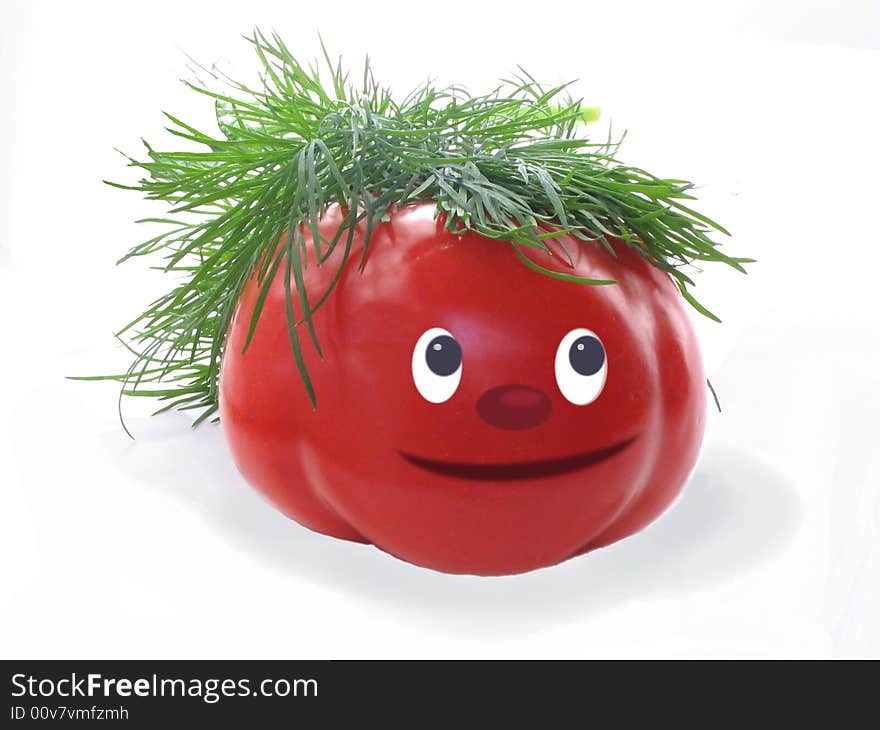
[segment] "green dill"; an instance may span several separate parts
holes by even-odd
[[[586,245],[608,245],[607,236],[620,239],[674,278],[686,300],[704,315],[716,318],[691,295],[687,266],[715,260],[740,270],[746,260],[725,255],[712,237],[727,231],[689,206],[691,182],[660,178],[616,160],[620,141],[592,141],[583,135],[583,124],[597,112],[570,97],[567,86],[543,87],[524,71],[485,95],[471,95],[459,87],[438,88],[426,82],[400,101],[374,79],[368,60],[356,81],[325,53],[321,64],[301,65],[279,37],[255,31],[249,40],[261,64],[261,81],[254,89],[207,68],[212,83],[184,82],[215,106],[219,132],[203,132],[167,112],[168,132],[196,149],[162,151],[145,142],[145,159],[127,158],[144,175],[136,185],[110,184],[167,204],[167,216],[143,221],[161,225],[161,233],[134,247],[120,260],[161,255],[163,271],[176,274],[180,282],[117,333],[134,358],[126,373],[96,378],[120,381],[122,395],[155,397],[165,402],[163,409],[199,410],[198,423],[217,412],[219,370],[226,332],[245,282],[256,272],[263,287],[250,323],[249,341],[273,277],[283,267],[292,354],[313,404],[318,402],[301,354],[305,337],[321,352],[311,315],[331,293],[332,285],[314,302],[308,302],[302,281],[306,247],[311,238],[320,263],[338,246],[346,247],[334,284],[348,257],[354,225],[363,221],[368,234],[392,206],[423,200],[434,201],[452,230],[471,230],[513,247],[525,263],[547,275],[556,275],[522,255],[521,247],[544,247],[548,230],[568,232]],[[328,241],[317,232],[320,215],[334,202],[347,211],[338,234]],[[302,309],[302,321],[294,321],[294,296]],[[609,283],[568,277],[587,284]]]

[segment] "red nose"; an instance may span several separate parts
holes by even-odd
[[[477,400],[476,409],[481,418],[491,425],[502,429],[517,430],[532,428],[544,422],[549,417],[551,410],[551,399],[543,392],[530,386],[518,385],[503,385],[488,390]]]

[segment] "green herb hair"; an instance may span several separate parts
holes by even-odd
[[[254,89],[207,68],[212,83],[184,82],[215,105],[218,131],[203,132],[167,112],[168,132],[196,149],[162,151],[145,142],[145,159],[126,158],[144,175],[136,185],[107,183],[168,204],[167,216],[139,221],[159,225],[160,233],[130,249],[121,260],[162,256],[162,271],[176,275],[177,284],[117,333],[134,358],[126,373],[92,378],[119,381],[122,395],[156,397],[168,409],[198,410],[197,424],[217,414],[219,365],[229,324],[245,283],[256,271],[262,288],[250,325],[249,340],[273,276],[284,266],[291,351],[313,405],[318,402],[301,354],[305,338],[321,352],[311,316],[329,296],[348,258],[349,232],[363,222],[367,235],[392,207],[416,201],[434,201],[452,230],[470,230],[512,246],[524,261],[541,272],[592,285],[609,283],[564,276],[544,269],[522,255],[521,247],[546,247],[547,230],[571,233],[583,245],[610,247],[608,237],[620,239],[674,279],[685,299],[703,314],[715,319],[692,295],[688,267],[716,260],[741,271],[749,259],[728,257],[712,238],[727,231],[689,206],[691,182],[660,178],[616,160],[620,141],[590,141],[582,131],[597,112],[570,97],[567,85],[544,88],[523,70],[485,95],[471,95],[461,88],[422,84],[400,102],[375,80],[368,60],[356,82],[325,51],[321,63],[301,65],[277,34],[268,36],[257,30],[248,38],[261,64],[260,82]],[[315,302],[309,302],[302,282],[307,239],[312,238],[320,266],[338,245],[346,248],[335,279]],[[328,205],[337,202],[347,211],[340,231],[331,241],[318,235],[318,222]],[[302,321],[294,321],[294,297],[303,311]]]

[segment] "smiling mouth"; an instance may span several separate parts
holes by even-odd
[[[615,444],[601,449],[555,459],[523,462],[489,463],[450,462],[419,457],[402,451],[398,452],[406,461],[422,469],[445,476],[462,479],[489,481],[505,481],[535,479],[560,475],[590,467],[607,460],[624,450],[636,440],[637,435]]]

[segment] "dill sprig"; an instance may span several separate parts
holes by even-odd
[[[522,254],[521,247],[546,247],[545,238],[565,231],[587,245],[610,246],[607,237],[619,238],[673,278],[687,301],[706,316],[716,318],[692,297],[686,266],[715,260],[741,270],[746,260],[724,255],[711,237],[725,229],[689,207],[691,182],[659,178],[615,159],[620,141],[593,142],[582,135],[582,124],[595,112],[570,97],[566,85],[545,88],[523,71],[486,95],[472,95],[458,87],[438,88],[426,82],[400,101],[374,79],[368,60],[357,83],[325,52],[322,64],[301,65],[278,36],[255,31],[249,39],[261,65],[260,82],[255,89],[208,68],[212,83],[184,82],[193,90],[214,102],[219,133],[203,132],[167,112],[168,132],[197,149],[160,151],[145,141],[146,159],[127,159],[145,174],[136,186],[108,183],[167,203],[168,216],[140,221],[161,225],[161,233],[134,247],[119,261],[161,254],[164,271],[181,275],[181,281],[117,333],[134,358],[126,373],[101,377],[122,382],[121,395],[150,396],[167,402],[162,409],[201,410],[197,423],[216,414],[220,360],[232,314],[246,281],[257,272],[262,289],[250,323],[249,341],[270,285],[279,270],[284,271],[291,350],[313,405],[317,399],[302,357],[302,329],[320,353],[311,315],[328,298],[348,259],[354,226],[364,221],[366,238],[393,206],[424,200],[434,201],[453,231],[471,230],[513,247],[524,263],[547,275],[590,284],[613,284],[551,272]],[[309,237],[319,263],[327,260],[338,245],[345,248],[336,276],[314,303],[307,299],[302,277]],[[318,232],[319,218],[332,202],[347,212],[338,233],[329,241]],[[303,319],[294,322],[294,299],[299,303]]]

